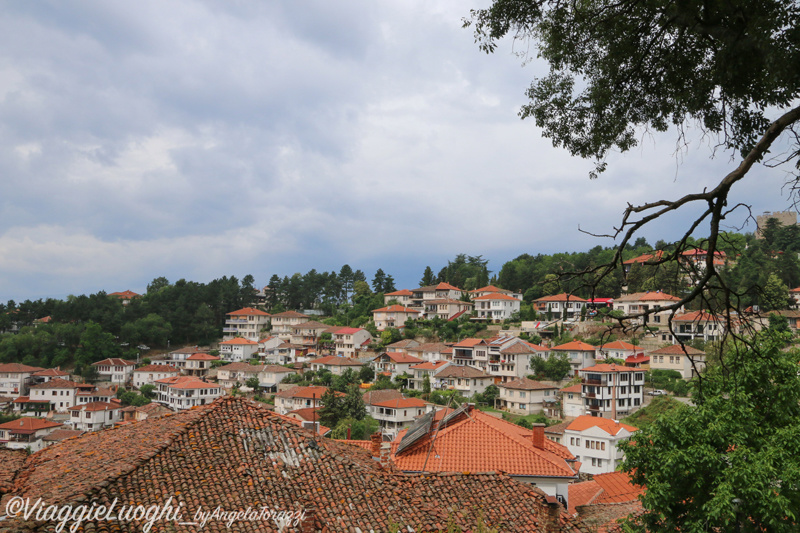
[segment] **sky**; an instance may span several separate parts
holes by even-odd
[[[346,263],[372,277],[377,267],[394,276],[398,288],[416,288],[426,265],[437,271],[459,253],[484,256],[494,272],[518,255],[586,250],[615,241],[586,235],[612,233],[626,205],[677,197],[713,184],[737,165],[726,153],[712,158],[709,140],[690,132],[690,146],[676,150],[676,134],[643,135],[639,148],[609,157],[609,170],[594,181],[587,176],[593,165],[551,145],[532,121],[517,116],[532,78],[546,72],[546,65],[519,57],[530,45],[504,40],[493,55],[481,53],[461,19],[487,1],[346,0],[289,2],[228,0],[34,2],[4,1],[0,21],[0,302],[129,290],[142,293],[156,276],[205,282],[223,276],[252,274],[261,287],[274,275],[337,270]],[[730,203],[750,204],[753,214],[790,208],[783,170],[758,168],[732,192]],[[688,210],[641,233],[650,242],[678,239],[694,212]],[[741,210],[728,219],[730,230],[755,231]]]

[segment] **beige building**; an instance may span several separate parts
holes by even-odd
[[[424,303],[424,311],[426,319],[431,319],[437,317],[443,320],[449,320],[460,315],[471,312],[473,305],[471,302],[466,302],[459,300],[444,298],[442,299],[429,300]]]
[[[248,307],[229,313],[228,313],[223,331],[224,336],[223,340],[227,341],[236,337],[241,337],[258,343],[261,336],[261,330],[269,326],[270,320],[270,314],[258,309]]]
[[[673,370],[678,371],[684,379],[690,379],[703,371],[706,365],[705,352],[686,345],[675,344],[652,351],[649,355],[650,359],[650,369]]]
[[[786,226],[797,225],[797,212],[793,211],[783,211],[773,212],[767,211],[756,217],[757,225],[757,229],[754,236],[758,239],[763,239],[762,231],[766,226],[769,219],[773,218],[777,220],[781,225]]]
[[[294,311],[285,311],[271,316],[271,323],[272,325],[271,334],[276,336],[285,341],[290,341],[293,333],[293,326],[308,321],[310,317],[304,314]]]
[[[495,402],[495,407],[512,413],[524,415],[542,413],[546,403],[555,403],[557,399],[557,387],[526,378],[520,378],[515,380],[499,384],[500,395]]]
[[[420,317],[420,312],[410,308],[399,305],[393,305],[378,309],[372,311],[373,316],[373,320],[378,331],[382,331],[388,328],[397,328],[402,327],[409,318],[415,320]]]

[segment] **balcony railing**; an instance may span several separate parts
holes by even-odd
[[[590,411],[598,411],[600,410],[600,406],[598,405],[592,405],[588,406],[588,408]]]
[[[225,324],[246,324],[249,322],[245,319],[227,319]]]
[[[589,398],[596,398],[596,394],[594,393],[584,393],[584,397]]]
[[[591,385],[601,385],[601,380],[589,379],[583,379],[582,382],[582,384]]]

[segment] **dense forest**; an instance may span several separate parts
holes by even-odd
[[[328,324],[370,327],[371,311],[384,305],[384,294],[397,290],[393,276],[379,268],[369,281],[363,271],[345,265],[337,272],[312,271],[281,277],[273,274],[260,302],[254,276],[223,277],[204,284],[181,279],[173,284],[163,277],[152,280],[143,296],[127,304],[102,292],[59,299],[0,303],[0,331],[10,331],[15,324],[20,332],[0,334],[0,362],[19,362],[43,367],[76,365],[79,372],[92,362],[108,357],[135,357],[140,354],[139,345],[155,348],[193,344],[205,345],[220,339],[226,313],[252,304],[269,311],[320,309]],[[418,286],[447,282],[466,291],[492,284],[524,294],[521,319],[535,319],[530,303],[541,296],[567,292],[583,297],[618,297],[625,287],[629,293],[657,289],[680,296],[690,289],[691,277],[676,261],[660,265],[634,264],[627,275],[619,267],[598,282],[592,275],[572,275],[612,261],[616,248],[598,246],[586,252],[522,255],[504,264],[494,276],[483,256],[458,255],[435,274],[430,265],[424,269]],[[724,233],[719,245],[727,258],[721,272],[743,307],[756,304],[767,310],[787,307],[787,289],[800,286],[800,226],[782,226],[771,221],[764,227],[762,240],[752,234]],[[659,250],[669,252],[676,245],[659,240],[653,247],[641,237],[623,251],[624,261]],[[408,331],[430,331],[444,338],[456,337],[465,332],[454,331],[454,325],[431,321],[411,326]],[[688,243],[703,250],[703,240]],[[49,316],[51,321],[34,325],[36,320]]]

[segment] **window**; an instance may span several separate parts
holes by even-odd
[[[605,451],[605,442],[600,442],[600,447],[601,451]]]

